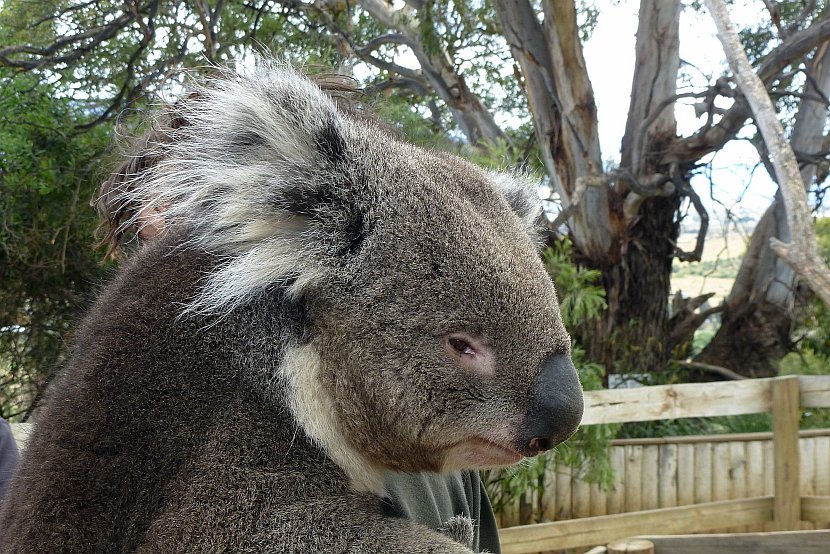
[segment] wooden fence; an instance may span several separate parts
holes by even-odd
[[[641,534],[679,534],[764,525],[781,531],[801,529],[804,522],[830,522],[830,497],[823,481],[814,480],[811,474],[801,475],[802,467],[812,467],[800,450],[810,451],[814,462],[830,444],[823,440],[799,447],[800,440],[820,438],[807,433],[799,440],[799,420],[801,408],[830,408],[830,377],[790,377],[717,383],[673,385],[587,392],[583,425],[772,412],[773,423],[772,442],[768,452],[758,452],[758,441],[715,441],[710,450],[691,444],[677,444],[687,455],[691,447],[692,456],[670,455],[671,447],[664,448],[663,462],[668,465],[675,463],[677,468],[665,468],[664,475],[676,475],[675,487],[668,478],[661,483],[657,470],[660,462],[660,444],[645,457],[645,450],[632,457],[632,465],[619,479],[619,484],[633,495],[621,505],[611,494],[604,498],[606,511],[630,512],[506,528],[501,530],[502,551],[506,554],[529,553],[597,545]],[[571,501],[571,515],[590,512],[592,503],[598,511],[602,502],[586,488]],[[747,464],[759,458],[764,460],[762,481],[746,479]],[[745,463],[730,467],[733,451],[737,461],[742,453],[733,443],[742,444]],[[707,465],[714,478],[704,485],[695,474],[705,474]],[[732,473],[732,480],[724,479],[730,472],[711,472],[721,461]],[[745,498],[722,500],[740,492],[736,487],[745,487]],[[655,468],[651,474],[643,474],[645,464]],[[642,492],[644,483],[650,492],[645,500]],[[555,495],[565,497],[564,491],[556,490]],[[622,444],[633,449],[645,447]]]
[[[534,517],[548,522],[694,504],[714,501],[773,495],[773,434],[769,432],[734,434],[612,440],[609,456],[616,480],[608,491],[587,483],[569,466],[551,467],[545,478],[544,495],[532,497]],[[799,432],[800,459],[799,476],[802,496],[830,495],[830,429],[812,429]],[[500,527],[519,525],[520,502],[518,499],[498,514]],[[768,527],[760,524],[750,528],[734,529],[724,528],[723,531],[766,531]],[[816,522],[818,527],[827,527],[830,522]]]

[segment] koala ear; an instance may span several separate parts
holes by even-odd
[[[353,158],[346,140],[346,122],[330,98],[318,86],[292,68],[277,62],[261,62],[261,67],[250,75],[226,73],[209,81],[170,108],[169,120],[187,121],[187,125],[155,131],[162,138],[147,143],[148,152],[157,162],[132,186],[126,186],[122,202],[140,202],[144,207],[162,209],[168,226],[186,226],[188,243],[217,254],[224,260],[221,267],[207,278],[202,293],[188,309],[200,312],[227,311],[275,283],[288,284],[290,292],[296,293],[319,277],[326,267],[325,257],[342,250],[340,243],[354,244],[356,211],[344,196],[352,172]],[[344,236],[331,228],[321,229],[325,221],[350,232]]]
[[[513,211],[521,220],[534,243],[538,244],[541,239],[541,227],[540,220],[542,213],[542,204],[538,194],[538,186],[525,176],[520,174],[493,171],[488,173],[496,186],[502,193]]]

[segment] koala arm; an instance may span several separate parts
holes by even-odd
[[[378,508],[378,498],[370,494],[335,495],[324,497],[314,496],[302,501],[279,503],[276,491],[263,492],[243,489],[232,495],[221,496],[210,490],[177,506],[157,519],[137,550],[138,553],[167,552],[195,553],[224,551],[251,554],[475,554],[472,550],[441,533],[404,518],[383,516]],[[210,512],[213,517],[203,517],[196,521],[191,517],[194,510],[206,514],[196,506],[209,497],[220,507],[218,511]]]
[[[404,518],[380,516],[375,510],[367,510],[359,504],[347,506],[338,499],[333,504],[314,502],[296,506],[296,517],[284,519],[276,526],[266,521],[261,521],[261,528],[251,534],[249,543],[243,546],[242,552],[275,553],[285,552],[284,548],[269,545],[293,544],[295,553],[346,554],[474,554],[472,550],[455,541],[446,534]],[[332,527],[331,521],[340,521],[339,525]]]

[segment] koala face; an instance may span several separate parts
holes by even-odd
[[[404,471],[494,467],[510,464],[553,447],[574,432],[582,416],[582,392],[569,356],[570,340],[561,322],[555,291],[526,226],[492,176],[455,157],[427,152],[387,140],[375,142],[383,145],[385,163],[372,166],[366,181],[377,188],[376,200],[362,220],[369,230],[359,252],[354,254],[354,269],[323,287],[314,305],[313,320],[317,322],[323,369],[322,380],[337,408],[344,430],[357,449],[384,466]],[[534,193],[521,184],[503,176],[515,193]]]
[[[534,190],[512,176],[486,172],[456,157],[420,149],[401,142],[370,122],[341,112],[317,86],[288,67],[266,63],[254,76],[227,75],[212,81],[175,106],[171,125],[149,149],[154,166],[124,187],[123,202],[140,200],[148,209],[163,207],[165,225],[186,225],[189,246],[216,253],[223,261],[204,279],[202,293],[187,307],[187,313],[227,313],[280,286],[307,307],[305,341],[287,345],[275,375],[262,386],[281,387],[281,393],[298,423],[361,488],[377,488],[380,470],[416,471],[503,466],[551,448],[575,432],[582,416],[582,391],[569,355],[570,339],[562,324],[553,284],[542,266],[533,237],[538,205]]]

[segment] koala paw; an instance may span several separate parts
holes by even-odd
[[[456,515],[445,522],[443,526],[438,530],[453,540],[468,548],[473,549],[474,529],[474,523],[472,519],[463,515]]]

